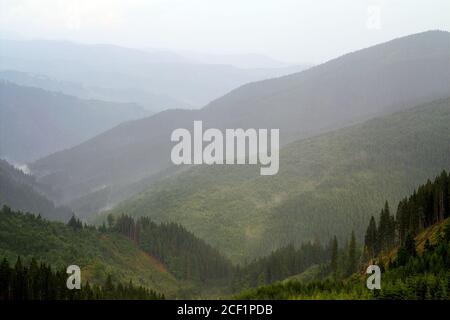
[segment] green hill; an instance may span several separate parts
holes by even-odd
[[[431,299],[435,300],[450,299],[450,175],[444,170],[440,175],[420,186],[408,197],[403,198],[399,203],[396,212],[392,215],[387,202],[380,214],[378,221],[372,216],[368,225],[361,254],[354,241],[340,249],[334,239],[329,262],[316,267],[312,267],[295,277],[290,277],[283,281],[243,291],[235,298],[246,299],[388,299],[394,300],[401,299],[416,300]],[[378,265],[381,276],[377,290],[368,290],[366,286],[366,268],[370,265]]]
[[[450,231],[450,220],[446,219],[427,228],[415,236],[416,252],[414,256],[409,257],[408,261],[399,265],[397,251],[390,257],[394,263],[390,266],[386,265],[383,269],[381,280],[381,290],[370,291],[366,287],[366,275],[355,274],[351,277],[346,279],[321,278],[317,276],[318,272],[314,270],[315,266],[296,277],[290,277],[285,280],[268,285],[247,289],[234,296],[235,299],[256,300],[317,300],[321,299],[330,300],[354,299],[358,300],[373,299],[398,300],[439,300],[450,299],[450,261],[449,257]],[[428,250],[423,248],[424,243],[429,240]]]
[[[291,242],[298,244],[308,240],[327,240],[336,234],[340,240],[354,230],[358,236],[363,234],[370,216],[378,213],[379,204],[387,199],[391,203],[396,203],[422,181],[450,166],[450,146],[447,141],[450,134],[450,99],[443,99],[388,116],[371,120],[358,125],[292,143],[283,148],[280,153],[280,172],[274,176],[260,176],[258,166],[196,166],[174,177],[166,179],[118,206],[112,213],[126,212],[134,216],[149,216],[156,221],[174,221],[181,224],[198,236],[218,248],[235,261],[241,261],[267,253],[276,248]]]
[[[83,283],[88,279],[90,283],[103,285],[109,274],[115,282],[127,284],[131,279],[135,285],[141,285],[172,297],[182,286],[182,282],[178,281],[167,271],[163,265],[154,258],[138,248],[134,243],[125,237],[113,232],[101,232],[91,227],[86,227],[76,230],[64,224],[56,222],[50,222],[34,215],[14,212],[5,206],[0,212],[0,257],[4,257],[13,262],[20,256],[27,265],[33,257],[40,261],[58,269],[64,269],[73,264],[80,266]]]

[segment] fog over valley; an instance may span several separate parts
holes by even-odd
[[[300,299],[449,299],[450,249],[450,1],[254,0],[245,1],[175,0],[84,0],[62,1],[0,0],[0,300],[153,299]],[[367,286],[365,276],[370,273],[375,281]],[[190,313],[187,303],[180,313]]]

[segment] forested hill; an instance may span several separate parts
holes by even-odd
[[[131,282],[126,284],[113,282],[109,275],[103,285],[93,285],[86,281],[79,290],[69,290],[66,285],[67,277],[66,269],[55,270],[53,267],[44,263],[39,263],[33,258],[28,265],[24,265],[21,258],[19,256],[13,266],[5,257],[0,263],[0,300],[13,300],[17,301],[24,300],[97,300],[101,299],[114,300],[129,300],[133,299],[140,300],[151,300],[164,299],[164,295],[159,294],[142,286],[136,286]]]
[[[111,225],[110,230],[124,234],[138,244],[140,248],[157,258],[166,265],[168,269],[179,279],[199,281],[208,286],[221,286],[227,291],[231,291],[246,287],[254,287],[261,284],[273,282],[302,272],[313,265],[326,262],[329,256],[330,246],[324,246],[319,243],[305,243],[298,247],[291,245],[277,249],[267,256],[254,260],[247,264],[241,265],[234,265],[217,250],[196,237],[181,226],[175,223],[168,223],[156,224],[147,217],[142,217],[135,219],[126,215],[122,215],[115,219],[112,215],[108,215],[108,224]]]
[[[418,184],[450,166],[450,146],[448,142],[450,135],[450,98],[424,104],[396,114],[371,120],[365,123],[308,139],[296,141],[280,151],[280,170],[276,176],[260,177],[256,166],[197,166],[175,177],[163,181],[123,203],[113,210],[116,215],[125,212],[133,216],[148,216],[157,221],[176,221],[215,247],[220,247],[223,252],[236,261],[243,261],[255,255],[264,255],[275,249],[293,242],[297,244],[316,239],[327,241],[334,235],[343,241],[353,229],[361,241],[370,217],[378,212],[379,205],[387,200],[393,204],[413,191]]]
[[[387,253],[398,245],[404,245],[426,229],[442,222],[450,216],[450,177],[445,170],[433,181],[428,180],[426,184],[422,185],[411,195],[400,201],[395,215],[391,213],[387,202],[379,217],[378,225],[374,216],[371,217],[365,236],[365,252],[367,256],[373,259]],[[399,253],[400,257],[404,252],[400,251]],[[400,260],[404,258],[399,257]]]
[[[215,249],[196,237],[178,224],[172,223],[156,224],[147,217],[141,217],[135,221],[132,217],[126,215],[122,215],[116,219],[111,214],[108,218],[111,231],[117,232],[126,236],[133,241],[143,250],[162,262],[177,279],[198,281],[205,283],[230,280],[234,272],[234,267],[229,260],[224,257]]]
[[[207,296],[213,292],[223,295],[264,284],[270,285],[248,290],[236,297],[243,298],[283,299],[292,298],[355,298],[362,299],[381,298],[440,299],[449,297],[450,261],[450,192],[450,176],[445,171],[435,179],[421,186],[408,197],[400,201],[396,214],[392,214],[388,202],[384,206],[377,221],[373,216],[367,228],[364,247],[357,244],[353,231],[347,244],[339,246],[336,237],[325,247],[318,243],[306,243],[297,248],[291,245],[279,249],[264,257],[242,266],[233,265],[217,251],[177,224],[156,224],[145,216],[136,220],[126,215],[108,217],[108,223],[99,228],[85,225],[73,216],[67,224],[46,221],[39,216],[11,211],[7,206],[0,209],[0,257],[16,263],[14,267],[6,262],[0,264],[0,277],[7,277],[7,288],[0,286],[0,299],[16,297],[31,299],[46,297],[50,299],[88,299],[144,298],[155,299],[163,297],[150,289],[165,293],[170,297],[190,297]],[[75,295],[62,289],[63,268],[75,263],[81,266],[85,286],[83,291]],[[14,278],[35,277],[26,270],[38,271],[41,267],[56,286],[54,291],[48,291],[38,286],[28,288],[15,286]],[[383,271],[383,286],[381,291],[368,291],[361,275],[368,263],[379,265]],[[41,280],[29,278],[30,284]],[[288,278],[281,283],[271,283]],[[60,270],[53,274],[52,269]],[[125,286],[130,280],[134,283]]]
[[[152,289],[170,296],[174,296],[182,286],[166,268],[153,257],[138,248],[132,241],[117,233],[99,231],[92,227],[85,227],[80,222],[76,225],[68,225],[57,222],[51,222],[33,214],[13,211],[5,206],[0,211],[0,260],[6,258],[10,263],[14,263],[20,255],[23,265],[29,265],[33,258],[58,270],[65,269],[70,265],[77,264],[81,269],[82,282],[88,281],[92,284],[103,285],[110,275],[113,282],[127,284],[130,280],[136,285]]]
[[[314,278],[309,281],[288,280],[242,292],[237,298],[252,299],[411,299],[450,299],[450,176],[444,170],[439,176],[416,189],[412,194],[399,202],[396,211],[392,212],[387,202],[376,219],[373,215],[368,225],[363,246],[351,241],[348,246],[339,247],[335,239],[327,264],[323,264],[322,270],[328,273],[316,273]],[[366,269],[369,264],[379,265],[381,272],[381,289],[372,291],[366,288]]]
[[[255,260],[246,265],[234,265],[218,251],[199,239],[179,225],[173,223],[157,224],[145,217],[136,220],[123,214],[116,219],[112,216],[108,216],[108,223],[98,228],[85,225],[74,216],[65,224],[49,221],[29,213],[16,212],[5,206],[0,211],[0,262],[4,257],[10,262],[33,268],[36,263],[43,263],[56,270],[64,270],[68,265],[77,264],[81,267],[83,283],[89,282],[91,286],[98,286],[92,290],[101,297],[118,298],[101,291],[101,287],[110,282],[126,284],[131,280],[134,285],[160,292],[171,298],[217,297],[232,293],[243,288],[266,284],[297,274],[316,264],[325,263],[328,258],[330,248],[317,243],[307,243],[297,248],[290,246],[276,250],[266,257]],[[130,289],[130,294],[147,294],[141,290]],[[64,291],[56,291],[56,295],[62,294],[64,298],[68,297]],[[60,275],[49,275],[58,280]],[[10,270],[2,264],[1,268]],[[83,298],[89,291],[78,298]],[[18,293],[10,292],[9,295]]]

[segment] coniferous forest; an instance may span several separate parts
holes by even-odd
[[[210,246],[179,225],[166,223],[158,224],[145,217],[135,220],[125,214],[116,219],[110,215],[108,223],[97,227],[84,224],[73,215],[66,224],[46,221],[38,215],[13,211],[5,205],[0,211],[0,239],[2,243],[1,253],[12,259],[20,252],[34,271],[37,265],[45,269],[48,274],[55,277],[54,283],[68,278],[60,269],[67,264],[62,263],[61,256],[57,253],[64,249],[69,262],[79,254],[85,256],[100,255],[107,259],[114,252],[109,253],[109,245],[129,247],[130,254],[123,258],[132,259],[132,255],[146,255],[154,261],[148,266],[157,268],[158,281],[164,281],[168,287],[168,275],[180,281],[188,282],[190,287],[217,287],[222,294],[236,292],[243,289],[271,283],[301,273],[311,266],[325,263],[328,259],[330,248],[319,243],[307,243],[297,248],[291,245],[276,250],[267,256],[256,259],[244,265],[236,265]],[[145,289],[152,284],[144,283],[135,288],[131,285],[125,287],[122,283],[134,282],[125,274],[114,272],[113,277],[106,271],[115,265],[120,266],[120,261],[110,260],[112,265],[99,268],[95,273],[94,283],[85,282],[86,294],[93,290],[98,298],[133,298],[139,291],[143,297],[159,296],[152,290],[146,295]],[[15,281],[9,275],[13,275],[6,266],[10,264],[5,258],[3,266],[6,276],[1,280],[8,279],[9,297],[14,296],[15,287],[10,285]],[[54,299],[83,298],[84,295],[58,292]],[[187,289],[182,287],[177,290],[185,290],[187,297],[192,297],[199,289]],[[59,261],[55,270],[41,261]],[[97,240],[107,241],[106,251],[97,251],[96,246],[105,246]],[[19,257],[16,266],[27,270],[26,264]],[[9,238],[9,233],[20,234],[16,228],[20,228],[21,238]],[[91,268],[91,263],[98,264],[85,257],[86,268]],[[54,241],[58,241],[59,251],[51,250]],[[107,296],[104,288],[111,288],[112,294]],[[85,239],[85,244],[78,248],[80,238]],[[65,282],[58,283],[59,288],[64,291]],[[30,274],[24,271],[23,276],[33,276],[39,272]],[[126,288],[130,288],[131,293],[127,294]],[[142,260],[137,260],[136,264],[142,264]]]
[[[80,290],[69,290],[66,285],[67,277],[66,270],[55,270],[50,266],[44,263],[39,263],[33,258],[29,265],[24,265],[20,257],[19,257],[13,266],[5,257],[0,264],[0,300],[104,300],[102,299],[112,300],[116,299],[121,300],[151,300],[164,299],[164,295],[155,292],[141,286],[136,286],[131,282],[125,284],[113,282],[109,275],[104,284],[100,286],[87,282],[82,285]]]
[[[330,261],[314,279],[308,282],[290,281],[277,283],[245,291],[235,297],[241,299],[401,299],[416,300],[431,299],[435,300],[450,299],[450,246],[449,195],[450,177],[445,170],[441,175],[421,186],[410,196],[400,201],[396,214],[392,214],[387,201],[381,211],[378,221],[372,216],[368,225],[364,244],[359,251],[355,245],[354,234],[350,235],[350,240],[346,246],[340,250],[336,238],[332,239]],[[370,291],[366,287],[365,268],[370,264],[380,265],[382,273],[381,290]]]
[[[108,218],[110,229],[126,236],[138,245],[141,249],[150,254],[165,264],[170,271],[178,278],[188,280],[211,281],[231,278],[233,271],[233,267],[229,260],[224,257],[217,251],[203,241],[197,238],[180,225],[173,223],[168,223],[156,224],[147,217],[143,217],[139,218],[135,221],[132,217],[126,215],[122,215],[115,219],[111,214]]]
[[[232,1],[146,1],[56,1],[0,1],[0,300],[14,306],[14,300],[167,300],[147,303],[159,306],[185,304],[178,315],[188,316],[188,306],[200,300],[354,300],[450,300],[450,33],[450,1],[346,1],[345,6],[335,1]],[[264,306],[251,302],[235,305],[237,318],[240,305]]]
[[[49,223],[55,228],[67,228],[68,233],[90,232],[102,236],[123,235],[133,244],[162,263],[175,278],[211,287],[215,286],[239,299],[448,299],[450,292],[450,225],[448,217],[450,176],[444,171],[438,177],[417,188],[410,197],[401,200],[394,215],[389,204],[385,203],[378,218],[371,216],[363,243],[357,243],[354,231],[350,234],[347,241],[340,245],[335,236],[326,245],[310,242],[297,247],[290,245],[276,250],[267,256],[256,259],[244,265],[235,265],[216,250],[179,225],[172,223],[157,224],[146,217],[136,219],[123,214],[116,219],[110,215],[107,223],[97,228],[84,224],[74,215],[66,225],[59,223]],[[80,291],[66,289],[67,274],[61,269],[55,268],[32,257],[27,264],[19,256],[14,264],[3,258],[0,269],[0,299],[161,299],[165,296],[141,285],[135,286],[131,280],[124,283],[112,280],[111,275],[106,275],[103,283],[85,281]],[[365,269],[370,264],[378,264],[383,272],[382,290],[369,291],[365,285]],[[8,218],[21,219],[23,227],[26,220],[47,224],[41,217],[13,211],[6,206],[0,212],[4,222]]]

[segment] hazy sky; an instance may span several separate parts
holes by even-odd
[[[373,0],[369,1],[357,0],[312,0],[308,1],[292,0],[68,0],[0,0],[0,36],[5,37],[52,39],[62,39],[90,43],[110,43],[139,48],[147,47],[185,50],[214,53],[261,53],[286,62],[321,62],[339,55],[400,36],[432,29],[450,30],[450,0]]]

